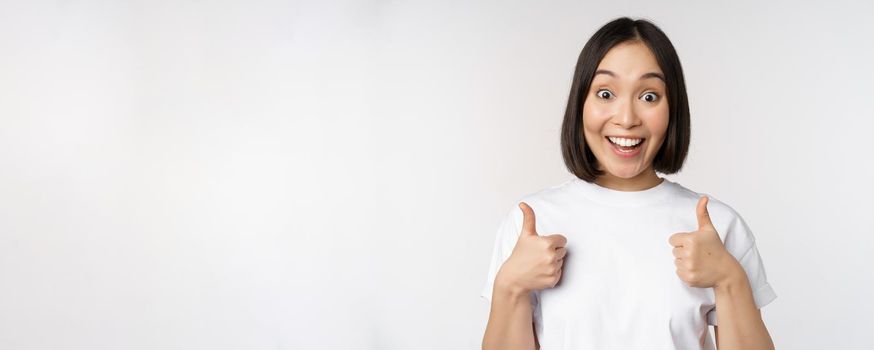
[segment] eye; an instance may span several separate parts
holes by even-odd
[[[612,94],[613,93],[606,89],[601,89],[596,92],[596,94],[597,96],[602,99],[609,99]]]
[[[648,102],[654,102],[658,100],[659,99],[659,95],[653,92],[648,92],[643,95],[644,100]],[[647,96],[650,96],[650,98],[647,98]]]

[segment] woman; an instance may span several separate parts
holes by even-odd
[[[658,176],[657,172],[671,174],[680,171],[687,153],[690,137],[689,111],[681,65],[671,42],[659,28],[647,21],[618,18],[598,30],[586,44],[579,57],[562,128],[561,146],[566,166],[576,178],[521,198],[499,228],[487,282],[481,295],[492,303],[482,349],[617,349],[724,349],[773,349],[773,343],[758,310],[777,296],[769,284],[753,235],[740,215],[726,204]],[[708,325],[715,325],[716,345],[708,334]]]

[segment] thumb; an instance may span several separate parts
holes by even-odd
[[[697,207],[697,217],[699,228],[699,230],[707,228],[712,229],[714,228],[710,217],[707,209],[707,205],[709,201],[709,197],[705,195],[700,198]]]
[[[523,221],[521,233],[529,235],[537,235],[535,227],[535,215],[533,209],[528,205],[524,202],[520,202],[519,206],[523,213]]]

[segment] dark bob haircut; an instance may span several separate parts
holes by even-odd
[[[653,170],[666,174],[676,174],[682,167],[686,157],[690,140],[690,115],[687,96],[682,69],[678,56],[672,44],[664,32],[651,22],[642,19],[634,20],[627,17],[620,17],[606,24],[595,33],[585,45],[580,54],[577,62],[561,131],[561,146],[564,162],[569,171],[579,178],[590,183],[605,172],[598,169],[597,160],[587,144],[583,130],[582,111],[596,70],[600,62],[610,49],[619,44],[636,41],[644,43],[653,53],[665,78],[667,100],[669,105],[669,121],[665,138],[653,161]]]

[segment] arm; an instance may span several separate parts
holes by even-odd
[[[532,323],[533,317],[531,291],[555,287],[560,278],[565,253],[566,238],[559,234],[541,236],[536,232],[534,211],[523,201],[520,205],[523,213],[523,226],[512,253],[502,265],[496,274],[492,290],[491,309],[482,344],[482,350],[525,350],[540,349]]]
[[[532,323],[532,310],[529,292],[509,286],[498,278],[495,283],[491,303],[491,310],[482,345],[483,350],[513,349],[524,350],[538,349]]]
[[[747,349],[774,349],[774,344],[762,319],[760,310],[756,306],[748,278],[741,265],[735,261],[726,279],[714,286],[714,290],[716,298],[717,318],[718,327],[715,327],[716,341],[718,350]]]
[[[717,314],[717,324],[722,327],[715,328],[717,348],[721,350],[759,350],[774,349],[773,343],[761,317],[761,313],[757,307],[746,271],[739,261],[727,251],[707,212],[708,196],[701,196],[696,209],[699,227],[697,231],[676,233],[670,236],[669,243],[674,246],[673,252],[678,275],[689,287],[713,288],[715,294]],[[741,225],[745,228],[745,224],[740,220]],[[722,328],[721,336],[718,328]]]

